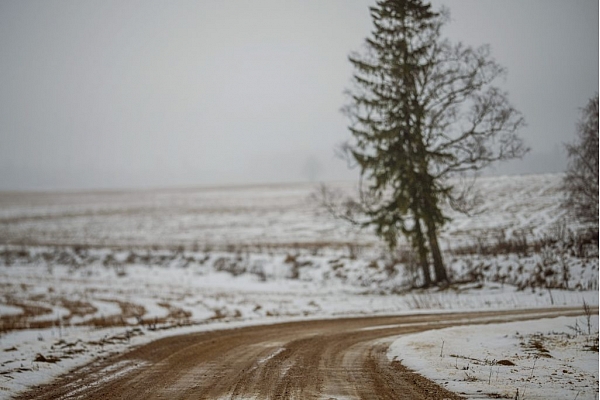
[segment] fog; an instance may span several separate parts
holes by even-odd
[[[352,179],[358,174],[335,156],[335,147],[350,137],[345,117],[339,112],[353,70],[346,56],[359,48],[372,29],[368,8],[375,2],[359,0],[235,1],[24,1],[0,1],[0,190],[32,190],[130,188],[341,180]],[[533,151],[523,160],[506,163],[489,170],[488,174],[521,174],[563,171],[567,163],[562,144],[574,140],[579,110],[598,90],[598,1],[503,0],[433,1],[434,8],[447,5],[453,19],[444,31],[449,38],[474,46],[489,43],[496,61],[508,68],[508,76],[501,84],[516,108],[523,112],[528,124],[521,134]]]

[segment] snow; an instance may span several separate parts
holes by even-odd
[[[324,214],[310,198],[317,188],[312,184],[277,185],[153,190],[103,192],[19,194],[1,194],[0,221],[4,222],[2,236],[4,243],[30,242],[33,237],[37,243],[132,246],[184,246],[207,250],[221,250],[246,246],[267,248],[276,246],[313,245],[327,245],[341,247],[353,242],[366,246],[377,246],[379,241],[370,230],[357,230]],[[453,222],[444,227],[440,239],[442,245],[462,246],[478,240],[492,240],[500,233],[507,236],[524,234],[529,238],[538,237],[566,217],[561,207],[560,174],[479,178],[475,187],[485,197],[475,216],[470,217],[447,210]],[[338,182],[329,185],[346,193],[353,193],[356,183]]]
[[[579,229],[559,208],[561,174],[503,178],[481,179],[478,184],[485,198],[480,208],[487,211],[472,218],[450,213],[453,220],[443,230],[440,239],[452,277],[469,282],[443,290],[408,290],[413,274],[401,251],[391,255],[369,230],[358,231],[320,212],[308,198],[315,187],[309,184],[93,193],[0,194],[0,288],[0,399],[51,380],[77,366],[169,335],[312,318],[398,314],[441,313],[482,310],[507,310],[561,306],[598,305],[598,247],[580,255],[567,245],[569,230]],[[480,325],[437,331],[399,338],[389,352],[423,371],[453,390],[475,396],[494,391],[515,397],[511,390],[525,390],[525,398],[533,398],[538,382],[562,382],[568,374],[561,370],[595,372],[595,381],[584,380],[593,390],[579,388],[579,382],[559,388],[569,398],[575,398],[574,388],[580,391],[578,399],[598,392],[598,367],[590,369],[579,361],[591,354],[580,350],[583,336],[567,340],[576,347],[549,348],[554,359],[537,359],[534,373],[552,370],[546,363],[557,361],[557,375],[529,377],[533,360],[515,345],[515,340],[528,341],[534,326],[543,332],[567,332],[573,320],[553,320],[528,323]],[[524,254],[482,251],[515,238],[530,243],[544,242],[540,249]],[[518,354],[514,377],[502,375],[507,367],[485,365],[485,361],[511,357]],[[470,339],[479,352],[460,351],[452,340]],[[467,370],[474,380],[469,382],[464,372],[454,367],[469,360],[461,357],[477,358]],[[444,333],[444,357],[439,358],[439,335]],[[60,359],[54,363],[35,361],[38,355]],[[347,193],[354,185],[341,183],[334,185]],[[401,356],[393,352],[404,346]],[[490,385],[485,374],[493,374]]]
[[[77,382],[70,384],[69,388],[73,387],[68,393],[61,397],[61,399],[65,399],[74,398],[77,394],[82,392],[91,387],[96,387],[116,379],[148,364],[147,363],[139,360],[135,361],[128,360],[124,360],[106,367],[97,373],[103,377],[92,384],[94,385],[84,386],[79,386]]]
[[[316,285],[312,282],[277,278],[261,282],[246,274],[235,277],[222,272],[195,274],[194,270],[174,267],[133,267],[124,277],[116,278],[109,269],[91,267],[96,273],[71,277],[75,280],[46,280],[47,270],[32,266],[18,266],[28,283],[35,283],[36,288],[43,287],[45,279],[48,288],[57,286],[56,291],[67,297],[87,298],[98,310],[83,320],[89,320],[93,317],[119,315],[122,309],[111,300],[132,301],[150,311],[145,317],[148,322],[138,326],[134,320],[130,326],[101,328],[77,325],[77,320],[60,323],[56,321],[50,328],[13,331],[0,335],[0,383],[0,398],[5,398],[28,387],[47,382],[76,366],[83,365],[97,357],[121,352],[127,349],[165,336],[197,331],[286,321],[304,318],[333,318],[341,316],[400,314],[413,314],[426,311],[440,313],[470,310],[511,309],[551,306],[553,300],[556,305],[580,306],[583,298],[591,305],[598,305],[598,296],[596,291],[554,291],[551,298],[547,291],[520,291],[509,285],[486,284],[481,288],[464,285],[459,290],[437,292],[433,291],[411,292],[403,294],[371,293],[346,285]],[[158,323],[158,330],[153,330],[152,319],[165,315],[167,309],[156,304],[164,302],[192,313],[186,320]],[[21,282],[15,266],[0,268],[1,273],[19,286]],[[37,354],[61,358],[55,364],[34,362]],[[54,266],[54,273],[62,277],[68,266]],[[178,328],[179,321],[189,325]],[[89,276],[89,280],[82,280],[81,276]],[[481,327],[472,327],[473,332]]]
[[[588,345],[598,345],[598,315],[591,317],[592,334],[577,332],[573,329],[576,325],[586,327],[585,318],[564,317],[531,321],[446,328],[398,337],[390,346],[387,357],[391,360],[401,360],[403,365],[453,391],[464,395],[468,398],[515,398],[518,389],[520,399],[598,399],[598,352],[589,350]],[[507,361],[515,365],[501,365]]]
[[[257,361],[257,364],[263,364],[271,359],[275,357],[282,352],[286,350],[284,347],[280,347],[266,357]]]
[[[23,313],[23,312],[22,308],[3,304],[0,304],[0,315],[18,315]]]

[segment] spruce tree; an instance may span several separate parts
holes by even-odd
[[[418,256],[425,286],[447,282],[448,278],[438,242],[439,229],[448,220],[442,211],[443,203],[459,204],[456,191],[449,179],[457,174],[480,169],[494,161],[522,156],[527,150],[515,132],[524,124],[521,115],[509,105],[505,94],[489,84],[504,71],[490,57],[487,47],[476,49],[451,44],[442,38],[440,30],[447,19],[447,11],[433,12],[431,5],[419,0],[381,0],[370,10],[374,26],[372,36],[366,39],[364,52],[352,54],[349,59],[354,67],[353,86],[348,92],[350,102],[342,109],[350,119],[353,141],[344,147],[346,155],[360,167],[362,187],[361,202],[369,224],[392,248],[396,245],[399,235],[406,235]],[[433,264],[434,278],[430,276],[430,260]]]

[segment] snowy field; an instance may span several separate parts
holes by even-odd
[[[409,250],[403,245],[391,255],[369,231],[360,231],[324,214],[310,198],[316,187],[306,184],[292,185],[86,193],[0,193],[0,399],[31,386],[46,382],[78,365],[164,336],[196,331],[305,318],[328,318],[344,316],[470,310],[534,308],[538,307],[598,305],[598,243],[575,242],[572,233],[581,228],[568,219],[560,208],[560,174],[517,177],[480,179],[479,186],[484,199],[478,214],[471,218],[455,214],[440,236],[445,258],[454,281],[462,282],[444,290],[408,290],[416,280]],[[536,398],[534,384],[555,385],[570,394],[554,398],[598,398],[598,353],[580,350],[598,338],[597,317],[592,331],[570,340],[552,337],[543,343],[547,346],[565,342],[559,350],[548,349],[553,357],[529,362],[527,349],[519,345],[537,334],[575,335],[567,327],[575,322],[558,319],[537,323],[462,327],[399,339],[389,352],[391,356],[456,391],[477,397],[479,393],[514,396],[516,388],[525,390],[524,398]],[[566,364],[583,356],[594,359],[562,369],[586,372],[584,389],[574,377],[569,388],[559,367],[540,367],[551,360]],[[450,340],[468,336],[488,353],[474,354],[459,343],[452,350]],[[490,362],[518,355],[513,377],[504,376],[505,369]],[[460,369],[471,357],[473,367],[467,375]],[[539,374],[555,368],[556,380]],[[352,191],[351,184],[335,184],[342,191]],[[439,346],[444,339],[446,355],[440,359]],[[491,370],[494,380],[482,377]]]
[[[368,231],[358,231],[323,214],[310,198],[317,186],[310,184],[282,185],[187,189],[57,193],[0,193],[0,243],[9,244],[87,245],[131,248],[136,246],[161,248],[183,246],[187,249],[206,250],[226,250],[246,248],[306,248],[315,249],[347,246],[353,244],[363,247],[372,246],[380,242]],[[448,211],[454,221],[443,229],[440,242],[445,246],[458,246],[506,237],[540,238],[545,235],[564,219],[564,213],[558,206],[562,196],[559,189],[561,174],[481,178],[477,185],[484,200],[477,215],[470,217]],[[352,183],[338,183],[330,186],[351,194],[356,189]]]

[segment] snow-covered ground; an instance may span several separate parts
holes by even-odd
[[[450,390],[470,398],[545,399],[598,399],[598,315],[593,315],[590,320],[590,329],[588,333],[587,318],[564,317],[531,321],[475,326],[464,326],[433,330],[424,333],[403,336],[394,341],[388,352],[389,360],[402,360],[402,364]]]
[[[358,231],[322,213],[309,197],[316,187],[307,184],[275,186],[88,193],[0,193],[0,398],[7,398],[19,390],[48,381],[71,368],[102,356],[168,335],[303,318],[322,318],[363,315],[565,306],[598,305],[598,245],[573,245],[570,231],[578,229],[560,208],[560,174],[483,179],[478,183],[484,198],[479,210],[486,211],[472,218],[451,214],[454,220],[443,229],[441,240],[451,277],[464,283],[442,290],[408,290],[416,280],[406,246],[393,254],[386,251],[370,231]],[[483,329],[494,329],[495,335],[515,336],[514,325],[460,327],[478,338]],[[450,389],[468,393],[474,382],[458,380]],[[456,352],[455,365],[466,357],[486,361],[486,357]],[[598,353],[588,353],[596,358],[594,393],[598,393]],[[504,389],[525,389],[525,399],[533,392],[527,385],[515,385]],[[564,379],[545,380],[545,385],[564,384]],[[554,321],[556,333],[564,331],[562,321]],[[575,352],[580,348],[578,340],[568,340]],[[351,184],[337,184],[341,190],[351,191]],[[504,371],[491,364],[494,377]],[[512,340],[498,342],[511,350]]]
[[[23,244],[71,244],[120,247],[143,246],[171,247],[183,246],[187,248],[223,250],[253,247],[325,248],[340,247],[353,243],[363,247],[377,245],[379,241],[370,230],[356,230],[346,224],[327,215],[310,198],[318,190],[315,184],[287,184],[279,185],[125,191],[40,193],[0,193],[0,243]],[[551,232],[565,216],[559,205],[562,198],[560,190],[561,174],[479,178],[476,185],[483,201],[471,218],[447,209],[447,214],[454,220],[443,229],[440,239],[442,246],[454,248],[465,245],[498,238],[524,235],[530,239],[539,238]],[[353,193],[356,185],[352,183],[331,183],[331,187],[345,193]]]

